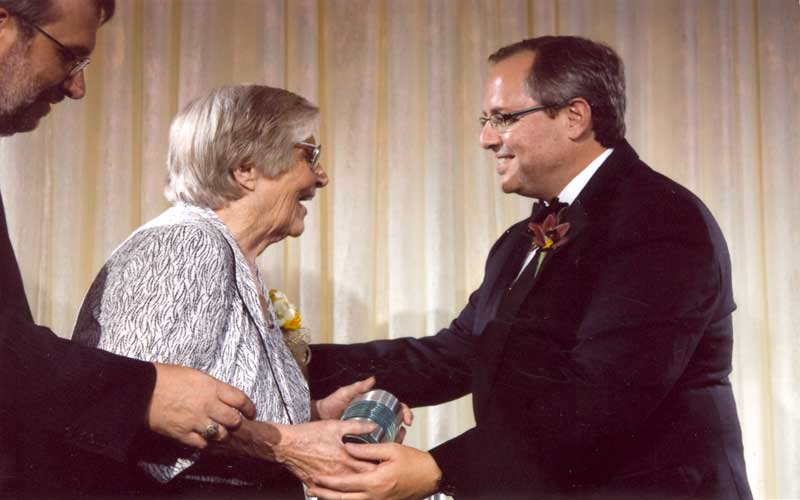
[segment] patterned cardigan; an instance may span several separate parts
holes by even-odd
[[[73,334],[74,340],[115,353],[148,361],[183,365],[198,369],[241,389],[253,400],[257,408],[257,419],[280,423],[302,423],[310,419],[309,389],[293,357],[283,341],[262,276],[258,273],[258,283],[254,283],[246,260],[230,232],[213,211],[179,203],[135,231],[112,255],[96,277],[84,300]],[[194,463],[196,455],[192,458],[178,458],[170,465],[139,463],[145,470],[160,482],[167,482]],[[258,298],[258,288],[262,292],[269,307],[268,315],[264,313]]]

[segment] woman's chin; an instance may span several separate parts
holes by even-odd
[[[301,219],[295,221],[289,229],[288,236],[295,237],[299,237],[303,233],[305,228],[303,220]]]

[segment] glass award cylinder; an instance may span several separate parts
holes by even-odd
[[[344,442],[372,444],[389,442],[393,442],[400,427],[402,420],[401,404],[395,396],[385,390],[372,390],[356,397],[351,401],[340,420],[358,420],[376,424],[375,430],[368,434],[355,435],[349,434],[342,437]]]

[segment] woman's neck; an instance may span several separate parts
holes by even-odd
[[[259,218],[252,213],[245,204],[243,199],[230,202],[227,206],[213,210],[227,227],[246,259],[255,279],[256,258],[270,245],[281,238],[270,238],[269,231],[263,230],[263,222],[259,223]]]

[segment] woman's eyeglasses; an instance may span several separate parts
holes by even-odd
[[[321,153],[321,144],[315,144],[304,142],[299,142],[294,145],[301,148],[306,152],[306,159],[310,166],[313,171],[318,165]]]

